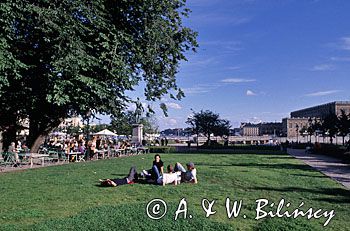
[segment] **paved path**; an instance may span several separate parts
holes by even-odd
[[[306,155],[304,150],[292,149],[288,149],[287,151],[288,153],[296,158],[301,160],[308,165],[318,170],[324,174],[332,178],[340,183],[346,187],[346,188],[350,189],[350,165],[342,163],[341,160],[326,156],[322,155],[307,154]]]

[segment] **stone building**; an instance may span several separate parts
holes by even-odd
[[[317,119],[321,119],[331,114],[335,114],[339,116],[341,114],[341,110],[344,110],[346,114],[350,114],[350,101],[337,101],[328,103],[295,111],[291,112],[291,118],[284,118],[282,121],[282,125],[283,129],[282,134],[288,138],[300,136],[300,131],[303,127],[308,128],[310,123],[310,117],[312,120]]]
[[[242,123],[240,128],[243,136],[256,136],[271,135],[280,136],[282,132],[282,123],[270,122],[266,122],[268,123],[251,124],[253,123]]]
[[[309,118],[284,118],[282,121],[282,136],[290,138],[300,136],[300,130],[304,127],[306,127],[307,128],[309,124]]]
[[[73,127],[83,127],[83,123],[81,118],[79,117],[71,117],[73,118],[68,118],[63,121],[58,127],[62,129],[72,126]]]
[[[291,112],[291,118],[325,118],[327,115],[332,114],[340,115],[341,114],[341,110],[344,110],[346,114],[350,114],[350,101],[337,101],[329,103],[315,106]]]
[[[258,124],[259,128],[259,135],[271,135],[280,136],[282,133],[282,123],[274,122],[271,122],[267,123],[262,123]]]
[[[259,128],[258,124],[246,123],[242,123],[241,125],[242,135],[245,136],[259,136]]]

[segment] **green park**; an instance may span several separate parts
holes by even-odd
[[[198,169],[198,184],[186,184],[161,186],[146,184],[135,184],[117,187],[100,188],[98,184],[98,178],[124,176],[132,164],[140,169],[148,167],[147,162],[152,162],[153,156],[148,154],[108,160],[103,160],[86,163],[77,163],[1,174],[1,230],[8,230],[113,230],[121,228],[125,230],[147,230],[175,228],[182,230],[214,229],[221,230],[345,230],[350,225],[347,217],[350,211],[349,204],[349,191],[336,182],[317,171],[288,155],[277,151],[270,151],[269,153],[243,154],[163,154],[162,158],[164,162],[169,163],[194,161]],[[290,208],[282,208],[291,212],[304,202],[304,211],[310,208],[335,211],[335,216],[325,228],[326,217],[308,220],[307,217],[289,218],[267,218],[256,221],[256,199],[266,198],[277,205],[266,210],[275,212],[278,202],[283,198],[291,204]],[[161,220],[152,220],[146,214],[146,204],[155,198],[160,198],[167,203],[168,211]],[[242,210],[239,216],[228,218],[225,205],[226,198],[235,201],[243,200]],[[194,217],[185,219],[184,214],[180,214],[178,220],[174,221],[176,211],[182,198],[186,198],[188,213]],[[212,210],[218,211],[207,219],[201,204],[203,199],[216,200]]]

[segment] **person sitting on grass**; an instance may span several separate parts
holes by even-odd
[[[187,168],[187,172],[186,170],[178,161],[175,165],[175,172],[178,171],[182,172],[181,173],[181,182],[193,183],[197,184],[198,183],[196,175],[196,169],[193,162],[190,162],[186,164]]]
[[[176,185],[180,182],[181,178],[181,172],[174,172],[174,169],[172,165],[168,165],[167,168],[167,173],[165,173],[157,179],[157,184],[165,186],[167,184],[172,184]]]
[[[148,170],[149,171],[143,170],[142,172],[143,176],[149,179],[153,179],[153,180],[157,181],[163,173],[164,164],[163,163],[159,154],[156,154],[154,157],[153,166],[152,164],[152,169]]]
[[[103,179],[99,179],[101,186],[109,186],[114,187],[123,185],[136,183],[138,180],[138,176],[137,172],[136,167],[131,167],[129,173],[125,178],[107,179],[101,180]]]

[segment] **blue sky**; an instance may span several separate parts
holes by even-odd
[[[190,18],[185,20],[185,24],[199,32],[198,42],[200,46],[197,53],[188,53],[189,61],[182,63],[177,77],[179,86],[185,91],[186,97],[180,101],[162,100],[169,106],[169,117],[165,118],[159,111],[156,115],[160,129],[169,128],[186,127],[185,121],[191,113],[191,109],[197,111],[208,109],[220,114],[221,117],[229,120],[233,126],[238,126],[240,122],[280,121],[292,111],[306,107],[338,100],[350,100],[350,30],[350,1],[345,0],[210,0],[188,0],[187,5],[192,11]]]

